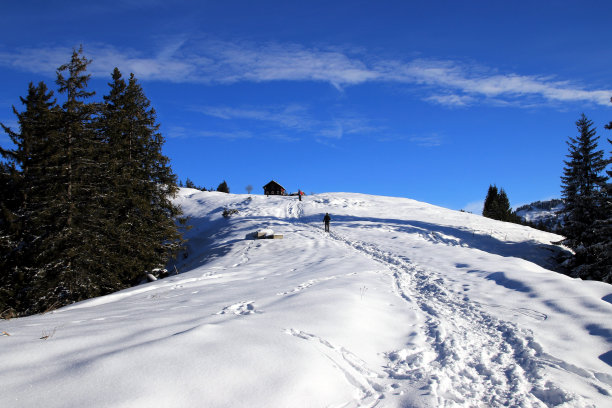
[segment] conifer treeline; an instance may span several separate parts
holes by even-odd
[[[23,111],[13,108],[19,127],[18,131],[1,125],[16,147],[11,150],[0,149],[4,159],[0,165],[0,316],[7,316],[37,313],[91,297],[105,294],[133,285],[145,271],[165,265],[170,255],[180,248],[182,237],[175,221],[181,211],[169,200],[177,191],[176,178],[169,165],[169,159],[162,154],[163,136],[159,133],[154,110],[133,74],[126,82],[117,68],[113,72],[109,90],[102,103],[87,101],[95,94],[87,88],[90,76],[85,72],[91,61],[85,58],[81,49],[73,52],[70,62],[58,68],[56,83],[64,101],[60,106],[44,82],[29,85],[27,96],[21,99]]]

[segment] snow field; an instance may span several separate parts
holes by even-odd
[[[1,337],[0,406],[180,407],[423,407],[484,406],[563,407],[612,405],[612,287],[602,283],[577,281],[547,270],[547,258],[557,249],[549,243],[559,236],[405,199],[346,193],[331,193],[298,198],[236,195],[182,189],[177,199],[190,219],[188,258],[178,258],[179,275],[67,307],[48,314],[0,322],[0,330],[11,335]],[[283,240],[253,240],[246,236],[265,227],[285,236]],[[326,211],[332,215],[331,234],[323,233],[322,218]],[[224,208],[239,210],[229,220],[221,217]]]

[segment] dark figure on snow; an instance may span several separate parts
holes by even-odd
[[[299,191],[298,189],[298,193],[299,201],[302,201],[302,194],[303,194],[300,189]]]
[[[323,219],[325,226],[325,232],[329,232],[329,228],[331,217],[330,219],[329,213],[326,213],[326,214]]]

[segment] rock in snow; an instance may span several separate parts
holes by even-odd
[[[44,315],[0,321],[0,345],[0,406],[7,407],[410,407],[551,407],[612,407],[612,285],[576,280],[548,270],[560,236],[406,199],[346,193],[317,194],[305,198],[250,196],[182,189],[176,199],[190,220],[188,256],[176,265],[181,274],[63,308]],[[264,225],[285,237],[279,241],[244,239]],[[324,233],[322,219],[326,211],[332,215],[331,233]],[[225,220],[218,208],[238,208],[234,216]]]

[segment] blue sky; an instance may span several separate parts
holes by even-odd
[[[55,69],[69,59],[72,49],[82,44],[86,55],[93,59],[91,87],[100,99],[106,93],[111,71],[116,65],[126,76],[133,71],[156,109],[166,143],[164,150],[180,180],[188,177],[201,186],[215,187],[225,179],[234,193],[243,193],[249,183],[259,195],[262,186],[274,178],[290,191],[320,192],[343,191],[407,197],[451,208],[478,211],[490,183],[505,188],[513,205],[559,196],[561,175],[568,136],[576,135],[575,122],[583,112],[593,120],[603,140],[612,133],[602,127],[612,119],[610,70],[612,66],[612,3],[605,1],[222,1],[27,1],[3,3],[0,50],[0,122],[15,127],[12,104],[20,110],[19,97],[25,95],[28,82],[43,81],[54,89]],[[7,146],[8,138],[3,134],[0,143]]]

